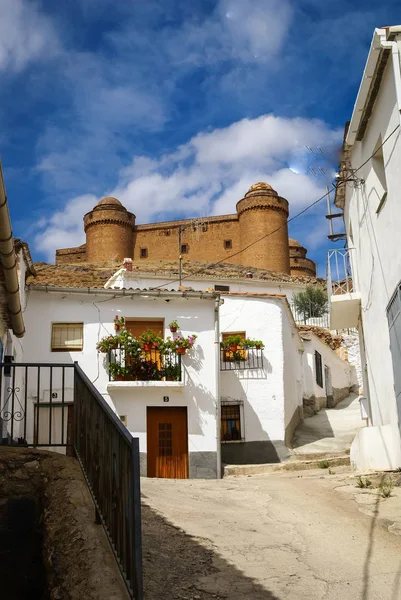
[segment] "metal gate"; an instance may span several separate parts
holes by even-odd
[[[401,423],[401,283],[397,288],[397,289],[390,302],[387,309],[387,315],[389,328],[390,342],[390,348],[392,357],[394,380],[394,386],[397,404],[399,427]]]

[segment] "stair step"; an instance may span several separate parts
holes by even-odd
[[[321,458],[317,459],[316,458],[312,460],[289,460],[279,463],[250,464],[246,465],[223,465],[223,477],[236,476],[242,476],[257,475],[277,472],[282,471],[295,471],[321,468],[319,463],[323,462]],[[323,460],[328,463],[328,467],[333,467],[345,465],[350,466],[350,459],[349,455],[343,454],[339,456],[325,457]]]

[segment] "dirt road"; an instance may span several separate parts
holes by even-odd
[[[241,600],[401,600],[401,536],[390,533],[381,520],[376,518],[376,510],[361,511],[349,492],[349,483],[340,476],[322,477],[321,472],[275,474],[256,477],[231,478],[215,481],[188,480],[184,481],[144,479],[141,486],[144,499],[144,545],[146,600],[167,600],[174,599],[208,600],[212,598]],[[377,495],[377,503],[392,502],[392,498],[384,500]],[[341,491],[342,486],[348,486],[348,494]],[[401,502],[397,496],[393,502]]]

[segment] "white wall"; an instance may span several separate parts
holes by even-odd
[[[289,310],[284,308],[282,312],[283,322],[284,371],[284,395],[285,399],[284,412],[284,426],[287,427],[295,416],[296,410],[303,406],[303,355],[304,347]]]
[[[303,339],[304,343],[304,354],[303,358],[304,372],[304,397],[309,398],[313,396],[318,399],[321,398],[326,398],[327,393],[324,368],[325,366],[329,366],[331,377],[331,383],[334,394],[334,399],[336,402],[336,391],[344,390],[344,397],[347,395],[345,391],[352,387],[358,388],[358,381],[355,367],[346,361],[343,360],[314,334],[307,332],[310,337],[310,341]],[[322,357],[323,388],[319,386],[316,381],[315,351],[318,351]]]
[[[351,163],[353,168],[357,168],[367,159],[367,164],[358,172],[358,176],[364,178],[366,183],[358,189],[347,187],[345,211],[345,221],[351,253],[355,290],[361,293],[361,316],[364,334],[365,352],[367,366],[368,386],[364,385],[366,394],[369,390],[371,409],[372,425],[377,426],[391,424],[400,445],[397,423],[398,417],[396,407],[388,325],[386,313],[386,307],[401,278],[401,253],[399,249],[399,240],[401,228],[401,196],[400,175],[401,153],[401,130],[397,131],[384,145],[382,149],[385,167],[388,192],[387,198],[379,213],[376,212],[379,202],[377,194],[378,182],[370,157],[374,151],[381,136],[382,142],[400,123],[396,102],[394,80],[390,56],[383,78],[378,96],[363,140],[354,144],[351,151]]]
[[[293,384],[287,381],[289,394],[285,397],[284,380],[284,350],[283,329],[291,331],[287,320],[284,316],[285,310],[282,302],[273,298],[237,297],[224,296],[224,303],[220,310],[221,319],[220,324],[221,332],[245,331],[247,337],[263,340],[265,346],[263,353],[263,369],[221,372],[221,400],[238,400],[244,402],[245,441],[284,440],[286,420],[286,412],[290,413],[296,397],[292,390],[296,388],[296,372],[293,373]],[[290,406],[287,412],[285,408],[287,400]]]
[[[140,452],[146,452],[146,406],[188,406],[189,451],[216,451],[216,381],[217,373],[215,360],[214,327],[214,299],[196,299],[170,298],[168,302],[161,298],[137,296],[130,298],[88,294],[45,292],[30,290],[25,318],[26,330],[25,343],[25,360],[56,363],[77,361],[93,383],[118,414],[127,415],[128,427],[132,434],[140,438]],[[164,318],[166,336],[170,334],[168,323],[174,319],[179,322],[183,335],[194,333],[198,336],[193,351],[183,357],[184,385],[180,391],[171,387],[171,382],[166,382],[165,388],[160,381],[157,386],[137,387],[142,382],[132,382],[131,387],[127,387],[128,382],[114,383],[108,391],[109,378],[105,368],[106,358],[104,354],[97,354],[96,342],[107,334],[114,333],[114,318],[116,314],[129,318],[158,319]],[[51,352],[51,322],[84,322],[84,346],[82,352]],[[166,394],[170,399],[168,405],[162,401]]]

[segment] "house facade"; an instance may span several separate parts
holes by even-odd
[[[401,79],[400,70],[401,26],[375,30],[351,120],[346,130],[335,201],[336,206],[343,211],[347,238],[346,249],[333,251],[329,254],[330,280],[327,287],[331,292],[331,315],[333,328],[358,327],[360,333],[363,385],[369,426],[359,432],[351,449],[351,461],[359,468],[399,468],[401,464],[401,441],[400,437],[401,405],[401,258],[399,250],[399,236],[401,228],[400,180],[401,140],[400,116],[401,104]]]

